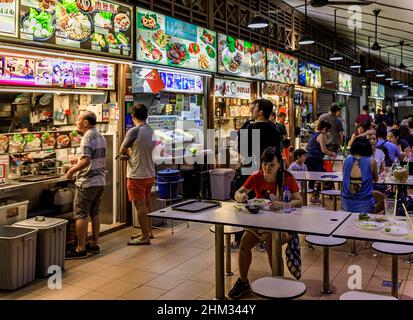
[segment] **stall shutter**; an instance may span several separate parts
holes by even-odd
[[[318,104],[317,114],[318,113],[324,113],[329,112],[329,109],[331,105],[334,101],[334,93],[318,92],[317,98]]]
[[[360,98],[358,97],[352,96],[350,97],[349,98],[348,106],[349,110],[349,122],[348,124],[350,129],[350,133],[355,131],[355,126],[354,124],[357,117],[360,113]]]

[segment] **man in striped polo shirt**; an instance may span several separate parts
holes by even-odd
[[[95,254],[100,252],[98,241],[100,228],[99,209],[105,185],[105,167],[107,150],[105,137],[95,128],[96,122],[96,115],[92,112],[86,111],[79,115],[77,126],[78,131],[83,134],[80,146],[79,162],[67,172],[67,178],[71,179],[76,172],[76,193],[74,203],[74,214],[76,221],[76,231],[78,242],[77,248],[71,252],[66,253],[66,259],[82,259],[88,257],[88,252]],[[92,222],[93,239],[90,243],[86,244],[89,214]]]

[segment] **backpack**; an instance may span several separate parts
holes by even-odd
[[[377,144],[376,148],[382,150],[385,156],[385,166],[387,167],[391,167],[393,163],[390,158],[389,153],[386,147],[385,148],[385,144],[387,141],[384,142],[384,143],[379,146]]]

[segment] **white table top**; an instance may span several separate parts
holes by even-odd
[[[352,213],[350,217],[336,230],[333,233],[333,237],[344,238],[348,238],[360,240],[371,241],[375,241],[396,244],[404,244],[413,245],[413,239],[406,239],[406,236],[394,236],[385,234],[380,230],[375,231],[369,230],[365,230],[360,228],[356,225],[359,220],[359,213]],[[370,215],[373,217],[379,217],[379,215]],[[398,218],[403,220],[403,217]]]
[[[306,207],[298,208],[290,214],[284,214],[283,212],[261,211],[257,214],[253,214],[238,210],[234,208],[235,202],[222,202],[222,206],[218,208],[214,208],[196,213],[191,213],[174,210],[170,207],[152,213],[147,216],[162,218],[205,223],[218,224],[265,229],[275,231],[292,231],[323,236],[328,236],[344,221],[349,217],[350,213],[342,211],[329,211],[318,208]]]
[[[329,156],[324,156],[323,160],[330,161],[343,161],[344,159],[343,155],[338,155],[334,158],[330,158]]]
[[[341,171],[327,172],[321,172],[299,171],[289,171],[294,177],[297,181],[311,181],[334,182],[342,182],[343,178],[343,175]],[[411,174],[405,183],[395,181],[392,177],[384,179],[379,178],[377,183],[379,184],[396,185],[400,185],[413,186],[413,176]],[[338,177],[331,178],[331,176],[336,176]]]

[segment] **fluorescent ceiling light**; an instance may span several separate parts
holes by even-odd
[[[57,95],[64,94],[73,94],[92,95],[105,95],[105,92],[101,91],[95,91],[67,90],[58,90],[38,89],[30,89],[25,87],[23,88],[18,88],[0,87],[0,92],[10,92],[27,93],[25,92],[32,93],[44,93],[59,94]]]
[[[331,80],[325,80],[324,83],[327,84],[333,84],[333,81]]]
[[[315,42],[313,38],[312,38],[308,35],[303,35],[299,40],[298,44],[299,43],[301,45],[307,45],[314,44]]]
[[[329,60],[332,61],[338,61],[343,60],[343,56],[341,56],[338,52],[334,52],[330,57]]]
[[[385,74],[383,72],[379,71],[376,75],[377,78],[381,78],[385,77]]]
[[[248,25],[249,28],[256,29],[264,28],[268,27],[268,22],[262,17],[258,15],[253,18]]]
[[[352,69],[358,69],[362,67],[361,63],[357,62],[353,62],[349,67]]]
[[[400,82],[400,81],[396,79],[397,80],[392,81],[391,85],[392,83],[392,85],[395,84],[401,83]]]
[[[366,67],[364,71],[366,73],[375,72],[375,68],[371,67]]]
[[[385,80],[387,81],[391,81],[394,79],[390,76],[388,77],[386,77]]]

